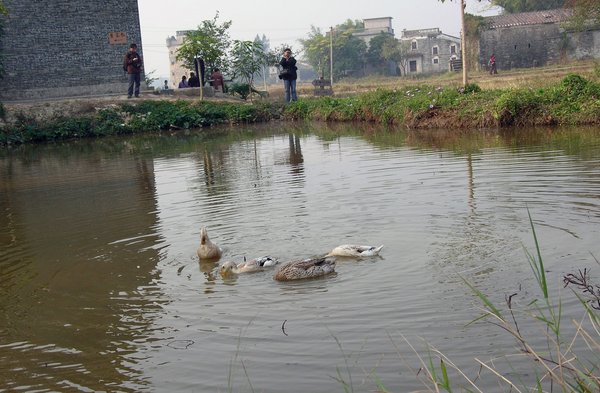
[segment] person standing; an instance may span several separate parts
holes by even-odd
[[[213,87],[214,88],[216,92],[224,92],[224,78],[222,74],[219,69],[220,68],[214,68],[213,72],[212,72],[211,76]]]
[[[134,43],[132,43],[129,48],[128,53],[125,55],[123,67],[126,71],[129,76],[128,94],[128,98],[132,98],[133,94],[138,99],[140,92],[141,74],[141,70],[143,65],[143,61],[142,56],[137,53],[137,45]]]
[[[286,102],[297,101],[296,83],[297,77],[297,73],[296,60],[291,54],[291,49],[287,48],[283,51],[283,56],[279,64],[282,68],[282,69],[278,77],[284,81],[285,98]]]
[[[490,74],[497,74],[496,61],[495,56],[496,55],[492,54],[489,60]]]

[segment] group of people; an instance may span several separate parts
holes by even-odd
[[[220,71],[219,68],[215,68],[212,73],[210,82],[216,91],[224,92],[224,80],[223,76]],[[200,87],[201,84],[199,77],[195,75],[195,73],[191,71],[189,80],[184,74],[177,88]]]
[[[190,75],[189,79],[184,75],[183,75],[181,80],[179,83],[178,88],[199,87],[200,87],[200,80],[198,76],[196,76],[194,72],[191,72]]]
[[[128,98],[139,97],[140,92],[141,72],[143,65],[143,59],[141,55],[137,53],[137,45],[133,42],[124,58],[123,67],[124,71],[128,74]],[[281,68],[279,78],[284,81],[285,98],[286,102],[297,101],[297,94],[296,87],[297,73],[296,60],[292,55],[291,49],[285,48],[279,64]],[[218,68],[215,68],[211,75],[211,84],[216,91],[220,92],[224,92],[225,88],[224,79],[222,74]],[[184,74],[177,88],[200,87],[201,85],[200,78],[191,71],[189,80]],[[168,89],[167,81],[165,81],[165,89]]]

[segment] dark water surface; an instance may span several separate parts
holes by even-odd
[[[392,392],[424,389],[415,375],[420,365],[404,338],[421,351],[427,340],[473,376],[479,370],[473,358],[487,360],[502,353],[515,353],[514,342],[498,328],[488,324],[465,325],[479,315],[478,303],[458,275],[466,277],[497,301],[514,292],[522,302],[538,295],[523,247],[535,251],[526,208],[534,219],[551,286],[560,289],[562,275],[585,266],[600,271],[590,254],[600,258],[600,128],[502,131],[406,131],[354,125],[278,124],[218,131],[155,135],[0,150],[0,391],[315,392],[374,391],[380,382]],[[385,245],[380,258],[338,261],[336,276],[287,284],[273,281],[269,271],[223,280],[217,273],[218,263],[200,263],[196,255],[200,226],[207,226],[210,238],[226,250],[221,261],[256,257],[267,254],[285,260],[319,255],[343,243]],[[572,295],[564,291],[565,305],[573,304]],[[578,307],[576,313],[566,318],[582,318]]]

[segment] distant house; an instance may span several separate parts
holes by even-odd
[[[381,17],[377,18],[362,19],[364,27],[363,30],[353,33],[353,36],[361,38],[369,46],[371,39],[383,34],[393,38],[394,36],[394,30],[392,27],[392,17]],[[396,65],[393,61],[389,61],[386,66],[388,74],[395,74]],[[364,70],[364,73],[369,74],[377,71],[368,65]]]
[[[568,9],[555,9],[551,10],[486,17],[480,32],[480,64],[486,66],[491,53],[495,55],[498,69],[524,68],[554,64],[564,60],[573,60],[595,58],[600,58],[600,27],[589,24],[584,31],[575,31],[569,28],[568,23],[572,16],[572,11]]]
[[[460,38],[445,34],[438,28],[428,28],[430,29],[408,30],[403,30],[400,40],[410,46],[406,58],[406,72],[408,75],[422,73],[427,74],[445,72],[449,71],[449,64],[451,60],[456,60],[460,58]]]
[[[382,17],[376,18],[363,19],[364,26],[363,30],[355,33],[353,35],[360,38],[364,40],[368,45],[371,39],[383,33],[394,37],[394,31],[392,27],[392,17]]]
[[[176,88],[181,80],[181,76],[185,75],[189,77],[190,70],[184,67],[182,62],[176,59],[177,51],[181,46],[185,37],[190,30],[186,30],[182,31],[177,31],[175,36],[172,36],[166,39],[166,45],[169,51],[169,65],[170,69],[169,82],[169,87]]]

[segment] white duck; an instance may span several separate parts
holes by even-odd
[[[222,251],[220,247],[210,241],[205,227],[202,227],[200,234],[200,245],[197,251],[197,253],[200,259],[217,259],[221,257]]]
[[[377,246],[350,245],[346,244],[347,245],[341,245],[335,248],[329,252],[326,256],[354,257],[364,257],[377,256],[383,247],[383,245]]]
[[[274,280],[281,281],[287,281],[319,277],[335,272],[335,258],[329,257],[322,257],[318,258],[315,258],[288,262],[280,267],[273,276]]]
[[[236,262],[228,261],[222,264],[220,268],[220,273],[222,277],[233,275],[231,274],[236,274],[260,271],[268,267],[275,266],[279,261],[268,256],[264,256],[262,257],[256,258],[249,261],[248,262],[244,256],[244,262],[238,264],[234,263]]]

